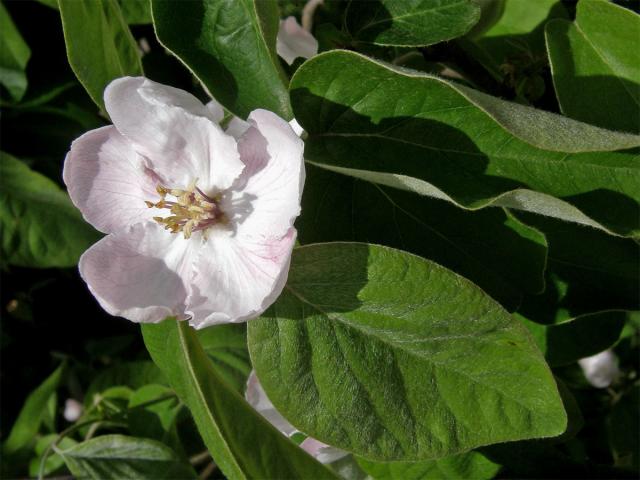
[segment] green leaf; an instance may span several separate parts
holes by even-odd
[[[608,425],[610,445],[615,458],[616,466],[633,469],[640,472],[640,435],[636,427],[640,422],[640,417],[638,406],[640,403],[640,386],[636,385],[625,393],[613,407],[610,415],[608,419]]]
[[[267,394],[278,410],[298,429],[319,440],[374,460],[415,460],[445,457],[491,443],[558,435],[565,430],[566,416],[552,375],[525,328],[471,282],[434,263],[392,248],[354,243],[333,243],[307,246],[295,249],[286,290],[261,319],[249,322],[248,341],[253,365]]]
[[[136,43],[123,17],[117,0],[94,0],[90,1],[58,0],[69,63],[78,79],[98,106],[104,111],[103,91],[112,80],[120,77],[142,75],[143,71]]]
[[[544,295],[526,298],[519,310],[526,318],[541,323],[555,323],[584,314],[605,310],[633,310],[640,309],[640,271],[637,267],[640,263],[640,246],[633,239],[614,237],[594,229],[537,215],[517,211],[517,217],[545,234],[549,246],[547,268],[550,277]]]
[[[176,425],[177,418],[182,406],[173,392],[165,386],[156,384],[149,384],[133,392],[129,399],[127,416],[130,433],[134,436],[155,439],[170,446],[177,452],[182,452],[182,447],[177,436]]]
[[[0,3],[0,84],[5,87],[14,101],[20,101],[26,91],[27,87],[26,66],[31,55],[30,49],[23,39],[5,7],[3,3]]]
[[[152,23],[151,9],[150,0],[119,0],[120,7],[124,18],[127,23],[131,25],[148,24]]]
[[[64,466],[64,460],[57,453],[49,451],[50,445],[59,438],[59,434],[49,434],[38,439],[35,448],[36,457],[31,460],[29,464],[29,475],[32,477],[38,477],[40,470],[43,453],[47,452],[48,456],[43,469],[43,476],[49,476],[61,470]],[[64,437],[57,442],[57,446],[63,449],[69,448],[77,444],[75,440],[69,437]]]
[[[35,0],[39,3],[46,6],[57,10],[59,9],[58,4],[58,0]]]
[[[212,366],[210,360],[200,344],[196,333],[187,323],[169,319],[159,324],[142,324],[144,341],[153,359],[166,376],[177,394],[190,410],[202,437],[216,463],[224,474],[231,479],[258,478],[335,478],[331,471],[317,462],[273,427],[245,402],[241,396],[227,384]]]
[[[572,118],[610,129],[640,132],[640,48],[634,48],[640,36],[640,16],[630,10],[602,0],[591,0],[578,3],[575,23],[559,19],[548,22],[545,32],[554,85],[562,112]]]
[[[303,244],[332,241],[356,241],[380,244],[405,250],[436,262],[468,278],[509,309],[513,309],[519,304],[523,292],[538,293],[544,288],[544,271],[546,263],[546,241],[543,235],[521,223],[504,210],[495,208],[472,212],[468,212],[443,201],[378,185],[351,177],[337,174],[308,164],[302,204],[302,212],[296,223],[299,233],[299,241]]]
[[[176,396],[172,392],[172,390],[163,385],[153,384],[149,384],[144,386],[132,393],[128,400],[129,420],[132,430],[140,430],[133,435],[145,437],[161,439],[155,433],[162,432],[159,436],[162,437],[164,432],[169,431],[177,413],[179,403]],[[134,415],[136,410],[144,411],[143,415]],[[139,431],[151,432],[154,434],[141,434]],[[137,416],[133,422],[131,421],[133,416]]]
[[[352,0],[349,4],[346,15],[346,25],[352,36],[359,42],[371,43],[386,46],[424,46],[455,38],[468,32],[480,17],[480,7],[469,0],[384,0],[370,1]]]
[[[190,465],[182,462],[172,450],[165,445],[154,440],[117,435],[104,435],[78,444],[70,448],[58,451],[64,460],[72,475],[79,478],[89,478],[98,480],[141,479],[179,479],[198,478]]]
[[[32,444],[39,429],[47,410],[47,405],[51,396],[54,395],[62,379],[65,367],[65,363],[63,363],[39,386],[28,396],[7,438],[2,446],[2,455],[8,457],[13,455]]]
[[[396,68],[352,52],[333,51],[318,55],[303,64],[297,71],[291,83],[292,102],[297,119],[309,134],[304,156],[310,162],[340,173],[442,199],[468,209],[477,209],[490,205],[521,209],[587,225],[621,235],[640,235],[640,161],[631,151],[608,152],[640,145],[640,136],[605,130],[549,113],[501,100],[437,77]]]
[[[456,480],[461,479],[488,480],[493,479],[500,469],[500,465],[494,463],[479,452],[474,451],[435,460],[430,460],[418,462],[394,462],[390,463],[374,462],[361,458],[357,458],[359,466],[375,480]]]
[[[231,112],[241,118],[246,118],[251,111],[257,108],[265,108],[287,119],[292,117],[287,90],[287,83],[275,51],[275,45],[279,22],[277,3],[273,1],[253,0],[197,0],[186,2],[182,0],[152,0],[152,9],[156,33],[161,43],[181,60],[203,84],[212,95]]]
[[[550,325],[544,325],[531,321],[520,315],[515,314],[525,325],[531,333],[550,366],[559,366],[572,363],[582,358],[594,355],[610,347],[617,342],[628,318],[630,318],[630,312],[620,311],[609,311],[583,315],[560,323]]]
[[[95,395],[100,394],[111,387],[124,386],[133,389],[138,389],[150,384],[167,384],[163,374],[153,362],[149,361],[134,361],[120,363],[100,372],[93,380],[89,386],[85,395],[84,404],[86,408],[90,407],[94,402]]]
[[[0,152],[0,177],[2,181],[2,191],[0,195],[0,225],[2,225],[2,246],[1,255],[9,264],[28,267],[68,267],[76,265],[79,257],[92,243],[99,239],[99,234],[84,221],[69,199],[66,193],[52,181],[31,169],[21,161],[4,152]]]
[[[200,343],[203,349],[211,359],[213,367],[220,376],[239,393],[243,394],[246,387],[246,382],[252,368],[250,362],[246,339],[246,324],[226,324],[209,327],[196,332]]]
[[[537,0],[533,1],[509,0],[496,7],[498,19],[492,18],[494,24],[487,31],[472,32],[471,38],[459,39],[461,46],[466,50],[492,74],[495,79],[513,86],[524,78],[540,72],[546,65],[546,57],[544,33],[544,26],[550,18],[569,18],[561,0]]]
[[[505,8],[506,0],[475,0],[481,10],[480,19],[466,36],[473,38],[480,36],[496,24],[502,16]]]

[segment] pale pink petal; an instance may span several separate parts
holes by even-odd
[[[250,405],[276,428],[285,435],[290,436],[298,431],[275,409],[275,408],[267,396],[258,379],[253,369],[247,380],[247,386],[245,394],[245,398]]]
[[[578,362],[583,371],[585,377],[590,384],[597,388],[607,388],[619,377],[620,373],[617,356],[611,350],[607,350],[592,356],[580,359]]]
[[[187,302],[189,309],[187,313],[191,315],[190,324],[197,328],[203,328],[214,324],[244,321],[257,316],[269,307],[280,294],[286,282],[290,262],[291,252],[295,242],[296,231],[291,227],[284,237],[254,241],[220,229],[210,229],[208,240],[199,247],[199,252],[193,264],[194,273]]]
[[[153,169],[165,182],[168,188],[187,188],[193,180],[198,179],[198,186],[208,194],[214,194],[229,187],[242,171],[243,165],[239,158],[235,139],[224,133],[215,120],[215,115],[192,95],[184,91],[157,83],[142,77],[123,77],[112,82],[105,90],[105,105],[117,130],[132,142],[133,148],[147,159]]]
[[[318,53],[318,42],[311,34],[300,26],[295,17],[291,16],[284,20],[281,20],[276,43],[276,50],[279,56],[283,58],[287,64],[291,65],[297,57],[301,57],[307,59],[312,57]]]
[[[237,140],[241,138],[242,136],[251,126],[248,122],[239,118],[234,116],[231,119],[226,129],[226,133],[232,136]]]
[[[307,437],[300,445],[300,447],[323,464],[330,464],[348,455],[349,453],[343,450],[330,446],[311,437]]]
[[[246,165],[244,171],[221,201],[222,209],[235,225],[239,235],[259,239],[284,235],[293,224],[300,211],[300,203],[305,175],[303,155],[304,144],[287,123],[276,115],[265,110],[254,110],[249,117],[250,127],[238,142],[238,147],[242,160]]]
[[[80,210],[86,220],[101,232],[108,233],[139,222],[151,220],[154,212],[146,206],[145,201],[157,201],[158,195],[155,190],[157,180],[151,170],[145,167],[143,160],[131,147],[130,143],[112,126],[106,126],[86,133],[73,142],[64,164],[63,178],[73,202]]]
[[[195,243],[184,239],[181,235],[171,234],[154,222],[137,224],[107,236],[95,244],[84,253],[80,259],[79,266],[80,274],[102,307],[110,314],[123,317],[135,322],[158,322],[169,316],[176,316],[184,320],[185,302],[187,295],[187,283],[191,274],[192,250]]]
[[[83,411],[83,404],[72,398],[68,398],[65,402],[63,417],[69,422],[75,422],[82,415]]]

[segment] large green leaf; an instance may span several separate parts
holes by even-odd
[[[415,460],[450,456],[482,445],[518,439],[560,435],[566,427],[566,416],[553,377],[525,328],[471,282],[438,265],[408,253],[386,247],[355,243],[333,243],[305,246],[295,250],[286,290],[261,319],[249,321],[248,340],[252,362],[265,391],[278,410],[298,429],[322,441],[374,460]]]
[[[234,114],[245,119],[251,111],[257,108],[268,109],[287,119],[292,118],[285,78],[275,51],[275,45],[279,22],[277,3],[271,0],[198,0],[191,1],[174,0],[152,0],[152,11],[157,35],[161,43],[178,57],[194,74],[215,98]]]
[[[67,267],[76,265],[79,257],[100,236],[82,218],[70,201],[66,193],[52,181],[31,169],[21,161],[4,152],[0,152],[0,181],[2,185],[0,196],[0,225],[2,225],[1,248],[1,258],[10,264],[31,267]]]
[[[123,17],[126,22],[131,25],[149,24],[152,23],[150,0],[117,0],[120,6]],[[35,0],[52,8],[59,10],[58,0]]]
[[[3,3],[0,3],[0,85],[4,86],[14,101],[19,101],[23,96],[27,88],[27,80],[25,71],[27,63],[31,55],[30,49],[23,39],[5,7]]]
[[[497,208],[468,212],[443,201],[375,184],[308,165],[302,204],[302,212],[296,223],[299,233],[299,241],[303,244],[332,241],[356,241],[380,244],[405,250],[436,262],[468,278],[510,310],[518,305],[523,292],[538,294],[544,287],[543,277],[546,264],[546,239],[537,230],[525,226],[506,212]]]
[[[47,405],[50,399],[55,393],[61,381],[64,372],[65,364],[63,363],[40,385],[29,395],[15,421],[7,438],[2,446],[2,453],[3,457],[9,457],[17,453],[21,450],[29,446],[35,439],[35,437],[47,412]]]
[[[251,370],[251,365],[247,348],[246,335],[246,324],[236,324],[217,325],[197,331],[199,341],[203,349],[211,359],[214,368],[222,378],[239,392],[244,393],[247,379]]]
[[[212,366],[208,357],[199,342],[196,333],[187,323],[169,319],[157,325],[147,324],[142,326],[144,341],[153,359],[166,376],[177,394],[190,410],[202,437],[216,463],[229,479],[261,478],[335,478],[331,471],[316,461],[273,427],[267,421],[248,405],[240,395],[228,385]]]
[[[359,465],[375,480],[457,480],[461,479],[488,480],[493,479],[500,469],[500,465],[493,462],[480,453],[474,451],[436,460],[429,460],[418,462],[393,462],[387,463],[375,462],[364,459],[358,459]]]
[[[120,7],[124,18],[127,23],[131,25],[144,24],[148,24],[152,23],[151,9],[150,0],[119,0]]]
[[[182,462],[172,450],[162,443],[149,439],[130,437],[122,435],[104,435],[83,442],[66,449],[57,451],[64,460],[71,473],[77,478],[103,480],[138,479],[165,479],[169,480],[178,479],[195,479],[197,476],[190,465]]]
[[[570,117],[600,126],[613,129],[640,132],[640,48],[636,48],[640,37],[640,16],[627,9],[603,0],[592,0],[579,2],[575,22],[559,19],[547,23],[545,31],[554,84],[562,112]]]
[[[314,57],[298,69],[291,83],[292,102],[297,119],[309,133],[304,157],[320,166],[367,180],[447,200],[468,209],[477,209],[489,205],[512,207],[579,223],[622,235],[640,235],[640,160],[632,151],[609,152],[640,145],[640,136],[605,130],[549,113],[501,100],[430,75],[399,69],[352,52],[332,51]]]
[[[346,25],[356,41],[391,46],[424,46],[451,39],[466,34],[480,17],[480,7],[470,0],[379,0],[373,1],[351,0],[346,15]]]
[[[36,455],[29,463],[29,476],[35,478],[39,476],[42,466],[42,474],[45,476],[51,476],[63,468],[65,464],[61,456],[56,453],[51,451],[50,447],[56,441],[59,448],[64,449],[69,448],[77,444],[77,441],[68,436],[60,439],[58,434],[50,434],[39,438],[36,443],[34,450]],[[48,455],[44,465],[41,465],[45,453]]]
[[[520,315],[516,315],[528,327],[550,366],[557,366],[573,363],[582,358],[594,355],[609,348],[618,340],[627,320],[630,316],[630,312],[620,311],[609,311],[583,315],[557,324],[545,325],[530,321]]]
[[[640,271],[637,267],[640,263],[640,246],[632,239],[611,236],[597,230],[580,225],[517,211],[517,217],[545,234],[548,244],[548,257],[547,268],[548,276],[547,287],[544,294],[525,298],[519,311],[527,318],[540,323],[555,323],[588,313],[612,309],[633,310],[640,309]]]
[[[78,79],[98,106],[104,110],[103,92],[106,86],[117,77],[142,75],[143,71],[136,43],[123,17],[117,0],[94,0],[90,1],[58,0],[69,63]]]

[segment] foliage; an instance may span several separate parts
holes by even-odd
[[[303,17],[303,0],[10,0],[0,4],[0,103],[3,121],[0,160],[0,263],[2,270],[2,477],[157,478],[341,478],[356,479],[625,478],[639,475],[638,401],[640,364],[640,16],[628,1],[588,0],[327,0],[315,9],[311,29],[322,53],[288,65],[277,56],[278,25],[283,16]],[[261,107],[298,122],[305,130],[306,185],[288,281],[280,298],[258,319],[196,331],[172,318],[142,327],[106,316],[92,298],[74,268],[82,252],[100,237],[76,210],[61,185],[61,168],[71,142],[85,131],[107,124],[102,91],[114,78],[142,75],[223,104],[227,122]],[[244,400],[245,387],[252,368],[275,407],[300,433],[288,439]],[[594,388],[577,362],[606,350],[614,352],[619,372],[607,388]],[[307,435],[350,453],[326,466],[298,446]]]

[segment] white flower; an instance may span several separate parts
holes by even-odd
[[[197,329],[219,323],[244,321],[260,314],[278,297],[286,281],[291,253],[297,233],[292,224],[300,211],[300,199],[304,180],[303,143],[284,120],[266,110],[256,110],[251,113],[241,134],[235,136],[218,125],[222,115],[206,107],[189,93],[142,78],[125,77],[112,82],[105,91],[105,105],[114,125],[90,131],[74,141],[66,158],[63,176],[72,200],[89,223],[108,235],[85,252],[79,261],[80,273],[105,311],[138,322],[157,322],[169,316],[186,319]]]
[[[289,437],[298,432],[276,409],[268,398],[257,377],[255,371],[252,371],[248,379],[245,397],[248,403],[276,428]],[[348,452],[325,444],[311,437],[307,437],[300,445],[301,447],[320,462],[326,464],[336,462],[349,454]]]
[[[83,409],[83,405],[75,399],[70,398],[65,401],[65,406],[63,416],[68,422],[75,422],[82,415]]]
[[[307,59],[312,57],[318,53],[318,43],[311,33],[301,27],[295,17],[291,16],[281,21],[276,41],[276,50],[279,56],[283,58],[287,64],[291,65],[297,57],[301,57]]]
[[[611,350],[607,350],[595,355],[580,359],[578,362],[588,382],[593,386],[597,388],[607,388],[612,382],[616,380],[620,373],[618,366],[618,360],[615,354]]]

